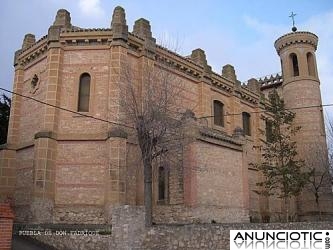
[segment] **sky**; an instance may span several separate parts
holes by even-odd
[[[292,11],[296,13],[295,20],[298,31],[309,31],[315,33],[319,38],[317,54],[317,63],[321,86],[323,104],[333,104],[333,0],[272,0],[268,1],[260,0],[235,0],[231,1],[221,0],[192,1],[184,0],[157,1],[149,0],[137,1],[88,0],[2,0],[0,11],[0,86],[11,90],[14,72],[13,63],[14,52],[21,47],[25,33],[34,33],[37,40],[46,34],[49,27],[53,23],[57,10],[63,8],[68,10],[71,14],[72,24],[83,28],[109,28],[114,7],[120,5],[125,9],[127,23],[130,31],[132,31],[134,21],[142,17],[148,19],[152,27],[152,31],[159,44],[164,45],[180,54],[185,56],[190,54],[193,49],[200,48],[205,51],[208,62],[216,73],[221,73],[222,66],[226,64],[232,64],[235,68],[238,79],[243,82],[253,77],[256,78],[281,72],[280,61],[274,47],[274,42],[278,37],[291,31],[292,21],[289,16]],[[333,118],[333,107],[327,107],[324,112]]]

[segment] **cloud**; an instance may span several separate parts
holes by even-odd
[[[318,71],[321,82],[321,86],[322,100],[323,104],[333,103],[333,99],[332,95],[333,91],[333,52],[332,48],[333,30],[328,27],[333,27],[333,10],[329,10],[324,13],[311,17],[302,23],[297,24],[298,30],[305,30],[314,33],[319,37],[318,50],[316,54]],[[267,51],[263,45],[270,42],[273,43],[278,36],[280,36],[290,31],[290,27],[286,26],[279,26],[264,22],[262,22],[250,16],[244,16],[243,19],[247,26],[258,33],[258,38],[255,43],[251,44],[246,48],[241,49],[245,57],[254,53],[250,51],[256,51],[256,57],[260,59],[267,64],[265,68],[272,63],[268,57],[272,55],[267,54]],[[327,108],[326,112],[333,114],[332,108]],[[262,51],[259,47],[262,46]]]
[[[242,39],[239,39],[239,34],[232,39],[232,43],[228,45],[229,50],[225,52],[224,56],[230,63],[234,65],[238,79],[245,82],[251,78],[265,77],[267,75],[281,73],[280,61],[274,47],[274,42],[278,37],[286,32],[287,28],[280,25],[274,25],[270,23],[263,22],[253,17],[245,15],[241,18],[244,24]]]
[[[82,14],[91,17],[97,17],[104,16],[104,10],[102,9],[100,0],[79,0],[79,8]]]
[[[258,33],[265,36],[265,38],[270,37],[274,37],[278,34],[282,33],[287,29],[283,26],[274,25],[267,23],[261,22],[258,20],[250,16],[246,15],[243,16],[243,20],[245,23],[245,25],[254,30]]]
[[[329,104],[333,103],[333,95],[332,97],[333,89],[333,53],[332,46],[333,34],[333,30],[328,27],[333,27],[333,10],[331,10],[312,17],[303,24],[303,27],[305,27],[310,31],[316,34],[319,38],[317,56],[317,63],[320,81],[321,81],[321,87],[322,99],[324,104]],[[326,110],[332,117],[333,111],[333,107],[327,107]]]

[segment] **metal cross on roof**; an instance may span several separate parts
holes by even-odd
[[[296,15],[296,13],[291,12],[291,15],[288,17],[292,18],[293,23],[293,27],[295,27],[295,22],[294,18]]]

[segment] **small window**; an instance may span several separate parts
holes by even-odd
[[[85,73],[81,75],[79,84],[79,88],[78,107],[78,111],[81,112],[88,112],[89,110],[90,89],[90,82],[91,78],[89,74],[87,73]]]
[[[271,143],[273,140],[273,130],[272,121],[266,120],[266,125],[265,123],[266,127],[265,132],[266,138],[266,142],[267,142]]]
[[[292,65],[292,73],[293,75],[291,76],[299,76],[299,69],[297,55],[294,53],[293,52],[290,56]]]
[[[214,124],[220,126],[224,126],[224,110],[223,112],[224,104],[217,100],[214,100],[213,104],[214,108]]]
[[[167,177],[165,168],[163,167],[159,167],[158,170],[158,201],[165,201],[166,199],[166,198],[167,186],[166,188],[167,182],[166,177]]]
[[[250,136],[251,134],[250,114],[246,112],[243,112],[242,115],[243,124],[243,128],[244,134]]]
[[[308,72],[310,76],[315,76],[315,66],[313,54],[309,52],[308,54],[307,52],[307,58]]]

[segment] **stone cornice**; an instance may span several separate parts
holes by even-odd
[[[217,135],[217,133],[204,131],[200,131],[200,135],[197,139],[198,141],[202,141],[203,142],[217,145],[235,150],[240,151],[240,152],[243,151],[243,148],[241,143],[230,137],[226,136],[221,137],[220,135]]]
[[[193,66],[195,66],[201,69],[205,68],[201,65],[196,63],[190,59],[186,57],[180,55],[175,52],[171,51],[164,47],[159,45],[156,45],[159,50],[160,54],[164,54],[165,56],[169,55],[167,56],[173,55],[173,56],[178,58],[178,59],[183,61],[183,63],[187,63],[186,62]]]
[[[238,86],[234,91],[234,95],[241,99],[241,100],[251,104],[253,105],[257,105],[259,103],[260,97],[259,95],[254,93],[250,90],[247,88],[243,86]]]
[[[240,98],[244,101],[248,102],[252,104],[256,104],[254,105],[258,104],[258,100],[259,100],[258,98],[254,98],[254,97],[245,92],[240,92]]]
[[[48,36],[44,36],[43,38],[36,42],[36,43],[25,50],[20,52],[17,59],[18,59],[20,64],[23,66],[24,66],[35,60],[45,54],[47,51],[48,46],[47,45],[47,41],[46,37]]]
[[[214,138],[214,139],[230,143],[238,146],[242,146],[242,143],[238,140],[226,134],[221,132],[222,131],[215,130],[208,128],[201,128],[199,131],[201,136],[212,138]]]
[[[232,88],[233,88],[234,82],[233,83],[230,79],[223,77],[224,76],[218,74],[214,72],[212,72],[211,75],[212,79],[218,81],[223,81],[224,83]]]
[[[275,41],[274,45],[278,54],[280,54],[280,51],[284,48],[289,46],[293,44],[302,44],[300,43],[307,44],[313,46],[315,50],[317,49],[318,37],[314,34],[310,32],[303,31],[300,31],[296,32],[292,32],[284,35],[279,38]]]
[[[102,32],[106,31],[109,32],[113,30],[110,28],[84,28],[74,27],[71,29],[64,29],[60,32],[63,33],[72,33],[89,32]]]
[[[179,71],[196,79],[199,79],[201,74],[202,74],[201,70],[195,67],[190,67],[192,66],[188,64],[174,58],[166,56],[162,54],[158,54],[158,52],[155,56],[155,60],[162,64],[175,70]]]
[[[6,144],[0,144],[0,151],[3,150],[10,150],[15,151],[15,147],[13,145],[5,143]]]
[[[19,57],[23,57],[29,54],[35,50],[42,46],[43,47],[47,41],[47,35],[44,36],[37,41],[32,45],[25,49],[20,51],[20,53],[18,55]]]
[[[212,86],[213,86],[230,95],[236,91],[239,93],[236,96],[250,103],[255,104],[260,100],[256,94],[245,88],[239,88],[236,90],[234,82],[212,71],[208,72],[203,66],[195,62],[188,57],[182,56],[159,45],[156,45],[156,50],[153,58],[161,64],[166,67],[177,71],[184,75],[191,77],[194,81],[203,81]],[[63,29],[60,34],[60,46],[64,48],[68,46],[71,47],[85,47],[93,48],[93,46],[102,46],[106,49],[111,45],[112,39],[112,29],[106,28],[98,28],[84,29],[75,27],[71,29]],[[23,66],[28,64],[46,52],[48,47],[47,42],[47,36],[43,36],[39,41],[25,50],[20,52],[18,57],[19,61]],[[144,49],[145,40],[142,38],[129,32],[128,35],[128,41],[123,43],[131,50],[141,56]]]

